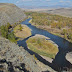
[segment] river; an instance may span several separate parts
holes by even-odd
[[[72,65],[67,61],[65,57],[67,55],[65,54],[71,51],[72,51],[72,43],[71,43],[66,40],[62,38],[52,34],[45,30],[44,30],[37,28],[29,23],[30,19],[28,19],[24,21],[20,24],[24,24],[28,26],[32,31],[31,30],[32,35],[23,40],[20,40],[16,43],[20,46],[23,46],[31,55],[35,54],[38,59],[38,60],[51,67],[55,70],[59,72],[60,71],[64,70],[65,68],[65,71],[68,67],[69,69],[72,68]],[[54,58],[52,63],[50,63],[44,59],[34,52],[28,49],[26,42],[26,40],[35,35],[36,34],[38,34],[43,35],[50,38],[50,40],[51,40],[57,44],[58,46],[59,51],[56,56],[55,59]]]

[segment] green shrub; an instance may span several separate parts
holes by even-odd
[[[8,39],[12,42],[16,42],[16,39],[13,31],[9,34],[8,35]]]
[[[42,43],[40,38],[37,39],[37,45],[38,43],[41,48],[42,44]]]
[[[37,60],[36,56],[35,55],[34,53],[33,55],[34,59]]]
[[[6,38],[13,42],[16,42],[15,36],[13,31],[11,32],[9,32],[9,27],[11,26],[8,22],[7,25],[3,25],[0,27],[1,35],[1,36]]]
[[[20,23],[20,25],[19,28],[20,26],[19,30],[22,31],[22,27]]]
[[[72,34],[70,32],[68,35],[68,39],[71,39],[72,41]]]
[[[11,26],[10,23],[7,23],[7,28],[9,28]]]
[[[8,38],[8,27],[6,25],[4,26],[5,25],[1,26],[0,30],[1,28],[1,35],[6,38]]]
[[[66,28],[65,30],[64,28],[62,33],[64,36],[67,32]]]

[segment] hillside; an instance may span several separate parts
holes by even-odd
[[[72,17],[72,8],[48,8],[46,9],[24,9],[22,10],[28,11],[37,12],[41,12],[42,13],[43,12],[53,14],[59,15],[67,17]]]
[[[72,17],[72,8],[58,8],[60,9],[55,9],[47,10],[43,10],[43,12],[54,14],[55,14],[67,17]]]
[[[14,4],[4,3],[0,3],[0,25],[4,25],[8,23],[13,24],[22,20],[26,17],[26,16],[22,10],[15,5]]]
[[[9,40],[2,37],[0,37],[0,72],[47,72],[45,71],[49,72],[47,71],[52,72],[56,72],[56,71],[52,69],[52,68],[44,64],[38,60],[36,59],[34,55],[30,55],[23,47],[20,47],[14,43],[10,42]]]
[[[39,68],[35,61],[32,55],[29,54],[24,48],[20,47],[14,43],[12,43],[8,40],[4,38],[0,37],[0,72],[4,71],[5,72],[9,72],[7,71],[12,72],[40,72],[40,66]]]

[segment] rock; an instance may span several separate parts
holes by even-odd
[[[31,72],[40,72],[40,67],[37,65],[35,60],[32,55],[31,55],[22,47],[20,47],[14,43],[13,43],[8,40],[4,38],[0,37],[0,63],[3,67],[4,69],[1,70],[5,71],[3,70],[12,72],[16,71],[14,72],[25,72],[23,71],[28,72],[28,71]]]
[[[66,58],[72,65],[72,52],[68,52],[70,53],[67,53]]]
[[[6,25],[4,24],[10,23],[11,25],[20,21],[24,19],[26,16],[22,10],[15,5],[14,4],[4,3],[0,3],[0,27],[2,25]]]
[[[37,63],[40,68],[41,66],[41,72],[57,72],[54,70],[50,67],[49,66],[44,64],[38,60],[36,60]]]
[[[42,58],[51,63],[52,63],[53,59],[45,56],[40,55]]]

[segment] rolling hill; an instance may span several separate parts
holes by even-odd
[[[57,9],[46,10],[40,11],[43,12],[54,14],[63,16],[68,17],[72,17],[72,8],[61,8]]]
[[[24,19],[26,16],[22,10],[15,5],[14,4],[4,3],[0,3],[0,25],[4,25],[8,23],[13,24]]]

